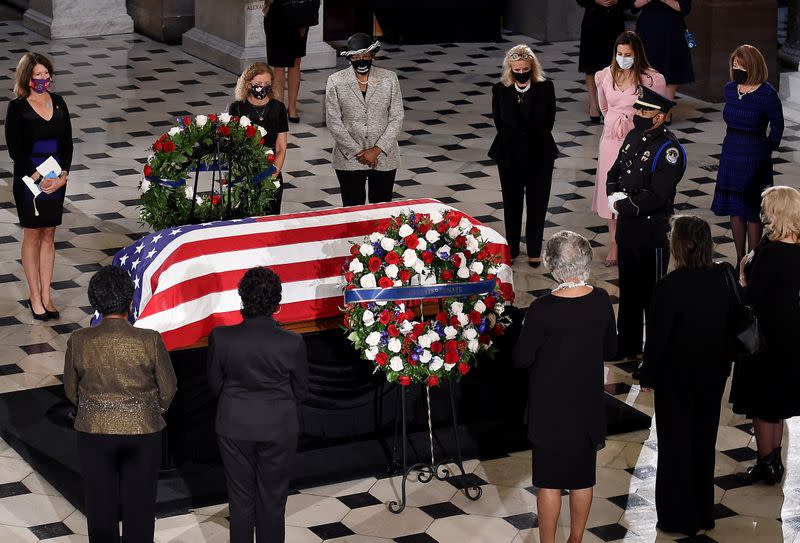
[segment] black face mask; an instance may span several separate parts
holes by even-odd
[[[740,85],[745,84],[748,78],[748,73],[744,70],[737,68],[732,69],[733,77],[733,81]]]
[[[271,84],[265,85],[251,85],[250,90],[250,94],[258,100],[262,100],[270,94],[272,89]]]
[[[653,118],[648,118],[637,115],[636,114],[633,118],[634,129],[641,131],[645,131],[653,127]]]
[[[361,60],[350,60],[351,64],[356,73],[363,75],[368,73],[370,71],[372,64],[372,59],[363,59]]]
[[[531,78],[532,70],[524,72],[512,72],[514,78],[518,83],[523,84],[527,83]]]

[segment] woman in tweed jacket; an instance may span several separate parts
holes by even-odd
[[[372,61],[380,45],[365,34],[361,33],[349,37],[348,50],[341,53],[350,60],[351,67],[334,73],[328,78],[326,90],[326,120],[334,141],[332,162],[341,188],[343,206],[363,205],[367,198],[367,183],[370,203],[391,201],[394,179],[399,163],[399,149],[397,137],[402,125],[404,111],[398,78],[394,72],[372,66]]]

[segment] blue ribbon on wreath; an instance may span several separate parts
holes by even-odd
[[[164,179],[154,176],[145,177],[150,182],[175,189],[186,185],[186,180],[182,179],[172,180]],[[255,185],[263,183],[267,178],[274,175],[277,169],[273,164],[265,170],[253,177],[251,181]],[[211,171],[216,168],[210,165],[204,163],[199,165],[198,171]],[[231,184],[235,185],[245,180],[245,176],[240,176],[233,180]],[[227,165],[221,163],[220,170],[227,170]]]
[[[439,284],[423,286],[407,286],[384,288],[360,288],[345,290],[344,295],[344,303],[349,304],[362,302],[385,301],[397,301],[419,299],[458,298],[482,294],[488,294],[494,291],[496,286],[496,279],[489,279],[475,282]]]

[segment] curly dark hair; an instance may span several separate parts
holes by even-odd
[[[102,315],[124,314],[129,312],[134,292],[134,285],[128,272],[119,266],[109,265],[103,267],[92,276],[88,288],[88,296],[91,306]]]
[[[279,277],[270,269],[266,267],[254,267],[245,273],[239,284],[238,291],[243,304],[241,312],[244,317],[251,317],[270,316],[278,309],[282,294],[282,285]]]

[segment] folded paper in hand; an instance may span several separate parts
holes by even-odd
[[[62,170],[59,164],[54,157],[50,156],[35,169],[41,174],[43,178],[58,176],[61,174]],[[51,172],[56,175],[53,176],[49,175]]]
[[[32,194],[35,199],[42,191],[38,184],[29,176],[23,176],[23,181]]]

